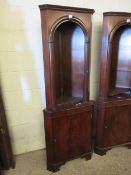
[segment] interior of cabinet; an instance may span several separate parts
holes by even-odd
[[[131,96],[131,26],[125,25],[121,27],[114,33],[111,45],[112,45],[111,50],[111,57],[110,74],[109,87],[108,96],[111,97],[123,97]]]
[[[54,95],[55,103],[60,105],[61,104],[78,103],[83,101],[84,95],[84,81],[85,75],[84,77],[85,67],[85,36],[83,31],[79,25],[74,22],[70,21],[66,22],[65,22],[58,27],[55,32],[53,42],[53,49],[52,70]]]

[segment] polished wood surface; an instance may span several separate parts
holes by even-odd
[[[47,157],[47,169],[54,172],[58,170],[60,166],[68,160],[73,159],[77,157],[85,157],[86,159],[90,159],[93,151],[92,146],[92,122],[93,104],[89,100],[89,84],[90,62],[90,52],[91,30],[91,21],[92,13],[95,11],[91,9],[77,8],[49,5],[40,5],[41,15],[42,32],[43,44],[43,50],[44,66],[45,78],[46,100],[46,108],[44,111],[46,145]]]
[[[65,98],[70,97],[81,97],[83,101],[88,101],[89,97],[89,82],[90,50],[91,28],[91,18],[93,10],[87,9],[86,14],[84,10],[79,9],[79,12],[74,8],[71,10],[66,7],[61,9],[59,5],[56,9],[56,6],[48,6],[46,5],[41,7],[41,18],[43,45],[43,54],[44,60],[45,78],[46,100],[46,108],[54,106],[58,103],[57,100],[59,101],[59,97],[65,96]],[[78,81],[75,80],[78,79]],[[88,11],[89,10],[89,14]]]
[[[85,47],[84,40],[84,34],[82,30],[78,25],[74,23],[69,21],[69,22],[64,23],[58,27],[55,33],[54,40],[54,47],[53,49],[54,53],[53,68],[52,66],[53,76],[53,82],[55,98],[55,104],[65,103],[65,98],[67,99],[68,98],[70,102],[71,97],[76,98],[74,97],[79,98],[82,100],[84,95],[83,93],[84,85],[84,48]]]
[[[125,100],[121,99],[122,100],[117,100],[105,102],[105,113],[103,125],[103,129],[102,140],[99,146],[102,147],[106,148],[107,147],[112,147],[118,145],[122,145],[129,144],[131,140],[131,116],[130,118],[131,110],[131,100],[129,99],[127,100],[126,98]]]
[[[124,12],[104,12],[103,23],[102,41],[101,56],[101,69],[100,82],[99,97],[97,103],[97,114],[96,135],[95,152],[102,155],[106,153],[106,151],[110,149],[115,146],[121,145],[125,145],[129,146],[131,143],[131,84],[131,75],[130,71],[131,67],[131,39],[130,41],[131,35],[131,14]]]
[[[112,61],[111,59],[110,77],[109,84],[110,82],[109,96],[111,91],[113,88],[115,92],[116,91],[117,95],[119,93],[125,93],[129,91],[129,95],[131,95],[131,51],[130,53],[131,45],[131,27],[129,26],[122,26],[115,32],[112,43],[111,55]]]
[[[103,15],[106,16],[116,16],[121,17],[119,16],[124,17],[125,15],[126,18],[131,16],[131,13],[127,12],[117,12],[112,11],[108,12],[104,12]]]
[[[84,157],[87,159],[91,158],[92,152],[92,118],[93,104],[89,103],[91,104],[87,104],[76,107],[74,107],[66,109],[54,110],[56,111],[50,110],[45,110],[44,112],[45,118],[44,116],[45,122],[45,128],[47,155],[47,169],[52,171],[56,171],[59,170],[60,165],[64,164],[67,160],[73,159],[79,157]]]
[[[10,138],[9,131],[8,129],[6,116],[5,111],[1,90],[1,87],[0,89],[0,165],[1,169],[6,170],[11,169],[9,168],[13,168],[15,167],[15,163],[13,154],[12,149]]]
[[[89,13],[93,14],[95,12],[94,9],[85,8],[75,7],[63,6],[59,5],[45,4],[43,5],[39,5],[39,8],[42,10],[48,9],[52,9],[62,11],[68,11],[71,12],[69,11],[73,12],[72,11],[85,13]]]

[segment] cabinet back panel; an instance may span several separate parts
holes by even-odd
[[[110,78],[110,87],[109,94],[111,90],[112,92],[112,89],[115,89],[116,92],[120,88],[127,89],[131,88],[131,27],[129,26],[122,26],[124,27],[120,27],[115,33],[112,42],[112,50],[111,57]],[[124,92],[123,89],[122,91]]]
[[[53,68],[53,77],[54,83],[53,81],[54,89],[54,93],[56,100],[56,104],[63,96],[63,104],[67,96],[70,102],[71,97],[76,98],[83,98],[84,80],[84,73],[85,53],[84,49],[85,47],[85,41],[84,34],[80,26],[73,22],[68,22],[61,24],[56,30],[53,44],[54,60],[52,60]],[[62,100],[60,100],[61,102],[62,104]]]

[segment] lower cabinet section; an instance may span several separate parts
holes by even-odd
[[[92,150],[92,114],[93,106],[90,104],[85,104],[87,105],[82,105],[78,107],[68,108],[69,109],[55,110],[44,110],[45,128],[46,140],[47,160],[47,169],[51,171],[57,171],[61,165],[67,161],[68,160],[73,159],[77,157],[86,157],[84,158],[89,159],[91,158]]]
[[[131,99],[124,99],[124,100],[106,101],[108,102],[99,103],[98,108],[97,124],[96,143],[95,152],[99,154],[104,154],[107,150],[112,148],[113,147],[121,145],[129,146],[130,148],[131,144]]]

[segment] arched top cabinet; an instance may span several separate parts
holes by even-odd
[[[95,152],[102,155],[106,153],[106,151],[116,146],[124,145],[130,148],[131,142],[131,119],[130,115],[131,111],[131,13],[121,12],[106,12],[103,16],[102,46],[101,53],[100,85],[98,101],[97,106],[97,110],[96,133],[96,137]]]
[[[61,6],[47,5],[40,6],[42,23],[43,43],[44,58],[45,72],[46,96],[46,103],[47,107],[69,105],[85,102],[89,100],[89,78],[90,50],[91,26],[91,17],[94,11],[94,10],[90,9],[78,8],[71,8]]]
[[[109,84],[108,97],[114,97],[131,96],[131,25],[127,24],[123,24],[125,25],[121,25],[113,34],[111,42],[109,43],[110,51],[109,55],[111,60],[110,61],[110,65]]]
[[[58,170],[60,166],[66,161],[78,157],[85,157],[86,159],[90,159],[92,154],[92,126],[93,104],[89,99],[89,84],[90,62],[91,29],[92,25],[91,20],[94,10],[90,9],[69,7],[50,5],[40,5],[41,17],[42,30],[43,44],[43,53],[44,67],[45,79],[46,101],[46,108],[44,111],[44,119],[46,144],[47,160],[47,169],[54,172]]]
[[[129,97],[131,96],[131,66],[131,18],[131,14],[130,13],[122,12],[106,12],[105,14],[104,12],[103,27],[102,41],[101,60],[101,67],[100,90],[99,97],[102,99]]]

